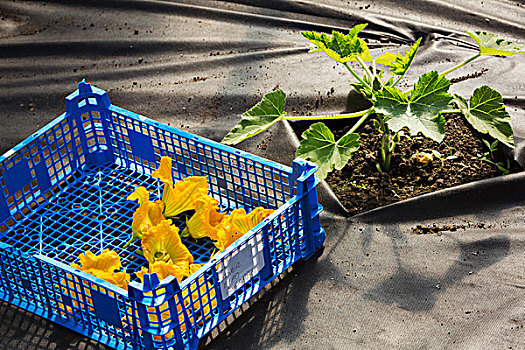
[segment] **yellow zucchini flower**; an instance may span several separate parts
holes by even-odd
[[[199,189],[205,189],[207,193],[207,181],[205,177],[188,177],[181,181],[173,183],[172,170],[172,162],[171,158],[165,156],[161,158],[161,163],[158,169],[151,174],[152,177],[159,179],[164,183],[164,189],[162,197],[162,201],[165,205],[163,214],[167,218],[175,217],[185,211],[194,209],[193,204],[193,199],[199,195]]]
[[[186,227],[182,233],[183,238],[191,235],[194,239],[200,239],[198,238],[208,237],[213,240],[217,240],[217,227],[226,215],[218,211],[218,201],[210,196],[206,194],[205,190],[200,189],[201,195],[195,198],[192,205],[195,207],[195,213],[186,223]]]
[[[243,208],[233,210],[231,214],[224,219],[219,226],[217,232],[217,241],[214,245],[221,251],[225,249],[239,238],[246,233],[271,214],[275,210],[269,209],[265,209],[261,207],[258,207],[248,214],[246,212]]]
[[[169,276],[175,276],[180,283],[185,277],[190,275],[189,262],[186,260],[177,265],[170,262],[162,261],[155,261],[149,264],[149,269],[142,267],[140,272],[136,272],[137,277],[143,282],[143,276],[146,274],[156,273],[160,281],[164,279]]]
[[[116,252],[105,249],[100,255],[96,255],[90,251],[83,253],[78,256],[81,265],[74,263],[71,264],[72,267],[104,280],[121,288],[126,290],[130,280],[130,275],[123,271],[114,272],[121,269],[121,262],[119,257]],[[63,315],[71,314],[76,310],[84,308],[88,305],[94,305],[91,296],[90,285],[95,286],[72,274],[66,273],[67,278],[60,279],[60,286],[64,295],[69,295],[71,299],[71,306],[63,303],[62,297],[59,296],[58,307]],[[114,296],[113,292],[107,291],[108,295]],[[88,306],[88,310],[94,311],[92,307]],[[105,291],[103,287],[99,287],[101,291]]]
[[[142,283],[145,274],[156,273],[160,281],[161,281],[169,276],[175,276],[179,283],[185,278],[189,277],[193,273],[199,269],[203,265],[197,264],[189,264],[189,260],[186,260],[176,265],[171,262],[160,261],[156,261],[152,263],[149,263],[149,268],[147,269],[142,266],[141,271],[135,273]]]
[[[185,245],[183,244],[179,235],[179,229],[175,226],[171,224],[170,220],[162,220],[159,224],[151,228],[143,236],[142,241],[143,255],[150,264],[156,261],[171,261],[175,265],[183,264],[186,260],[189,263],[193,263],[193,257]]]
[[[154,202],[149,202],[149,194],[143,186],[139,186],[126,198],[129,200],[138,200],[139,206],[133,214],[132,229],[132,236],[124,248],[128,246],[132,241],[134,239],[142,239],[143,235],[151,228],[155,226],[165,219],[162,213],[164,209],[164,205],[162,201],[158,200]]]
[[[121,262],[119,257],[116,252],[105,249],[100,255],[96,255],[90,251],[88,251],[79,255],[80,265],[73,263],[70,266],[102,279],[121,288],[126,289],[131,277],[125,271],[119,272],[114,272],[121,269]]]

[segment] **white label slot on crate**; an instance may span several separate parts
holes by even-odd
[[[225,260],[222,270],[218,272],[219,281],[221,290],[222,297],[225,298],[231,295],[262,270],[265,264],[264,260],[263,249],[262,235],[258,234],[241,247],[235,253]]]

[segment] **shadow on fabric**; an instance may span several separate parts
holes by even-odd
[[[375,288],[368,291],[364,297],[370,300],[386,304],[394,304],[402,309],[410,311],[427,311],[434,307],[436,300],[436,295],[443,292],[449,287],[460,281],[470,274],[475,274],[505,258],[509,255],[510,247],[510,239],[502,234],[490,238],[468,243],[458,242],[460,255],[440,279],[430,278],[410,271],[402,267],[399,258],[397,272]],[[393,249],[397,251],[395,244]]]

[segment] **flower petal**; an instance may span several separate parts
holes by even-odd
[[[159,179],[167,185],[172,186],[173,186],[172,167],[172,160],[170,157],[164,156],[161,159],[159,168],[152,173],[151,176],[155,178]]]
[[[150,229],[153,225],[149,215],[149,209],[147,205],[141,206],[137,208],[133,215],[133,219],[132,224],[136,229],[138,234],[139,235],[135,236],[135,231],[134,234],[135,238],[139,238],[140,239],[142,235]]]
[[[165,184],[162,200],[165,206],[164,212],[164,216],[168,218],[170,217],[174,217],[183,212],[189,210],[194,209],[193,202],[195,198],[201,194],[203,188],[207,193],[207,181],[205,177],[188,177],[182,181],[176,182],[173,188],[169,184]]]
[[[172,225],[170,220],[162,220],[159,224],[151,228],[142,238],[142,244],[144,256],[150,263],[160,260],[168,262],[169,260],[176,265],[185,261],[193,264],[193,257],[187,248],[182,242],[179,235],[179,230],[176,226]]]
[[[271,215],[275,210],[271,209],[266,209],[262,207],[258,207],[256,208],[250,212],[251,220],[252,218],[253,227],[255,226],[267,217]]]
[[[190,276],[195,272],[202,267],[202,264],[190,264],[189,267],[189,274]]]
[[[156,273],[158,277],[161,281],[169,276],[175,276],[180,283],[185,277],[189,276],[190,272],[189,265],[187,261],[184,263],[177,265],[170,262],[160,261],[156,261],[149,264],[149,269],[142,268],[140,272],[135,273],[142,283],[144,274]]]
[[[158,225],[162,220],[165,220],[165,218],[162,213],[163,213],[164,209],[164,203],[160,200],[156,200],[156,201],[150,204],[148,208],[148,212],[150,220],[153,225],[154,226]]]
[[[94,269],[108,272],[112,273],[112,272],[121,268],[120,258],[116,252],[105,249],[100,255],[96,255],[90,251],[80,254],[78,257],[80,261],[81,265],[80,269],[83,271],[90,269]]]
[[[102,279],[121,288],[126,289],[131,277],[125,271],[119,272],[115,272],[115,270],[120,270],[121,266],[120,258],[116,252],[105,249],[101,254],[96,255],[90,251],[80,254],[78,258],[79,258],[81,265],[74,263],[71,264],[71,266],[92,275]]]
[[[132,228],[132,238],[141,239],[146,232],[166,218],[162,214],[164,207],[163,203],[159,200],[154,202],[146,202],[142,205],[137,208],[133,215]]]
[[[187,221],[187,225],[182,234],[183,238],[190,235],[195,239],[206,237],[206,236],[213,240],[217,240],[217,227],[226,214],[222,213],[219,213],[217,205],[219,201],[205,194],[198,197],[193,201],[193,205],[196,211],[192,217]]]
[[[149,194],[145,187],[141,186],[139,186],[135,188],[135,190],[126,198],[129,200],[138,200],[140,206],[142,206],[146,203],[149,202]]]
[[[254,227],[264,219],[275,211],[271,209],[265,209],[261,207],[258,207],[248,214],[246,212],[243,208],[236,209],[227,217],[223,219],[218,227],[217,234],[217,241],[215,245],[218,249],[222,251]]]

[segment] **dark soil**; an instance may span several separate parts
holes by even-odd
[[[454,232],[460,229],[466,230],[468,228],[478,228],[483,229],[492,227],[491,225],[487,226],[483,223],[475,223],[469,222],[466,224],[462,224],[456,225],[458,224],[436,225],[437,224],[429,225],[417,225],[411,229],[414,234],[434,234],[441,235],[441,233],[447,231]]]
[[[340,171],[331,172],[326,180],[345,208],[353,215],[385,205],[457,185],[502,175],[501,171],[494,166],[479,160],[488,149],[482,141],[482,137],[490,140],[486,135],[481,135],[466,122],[461,114],[448,114],[444,116],[446,120],[446,134],[443,142],[439,143],[419,135],[412,137],[402,137],[395,150],[391,162],[391,170],[387,173],[380,173],[376,166],[380,160],[380,135],[371,124],[371,120],[360,129],[360,148],[353,156],[347,166]],[[443,158],[453,156],[449,159],[441,160],[435,157],[425,165],[413,158],[417,152],[431,153],[433,149],[439,152]],[[337,139],[343,135],[350,127],[327,123]],[[496,162],[506,160],[497,150],[493,155]],[[511,163],[511,172],[521,171],[517,163]]]

